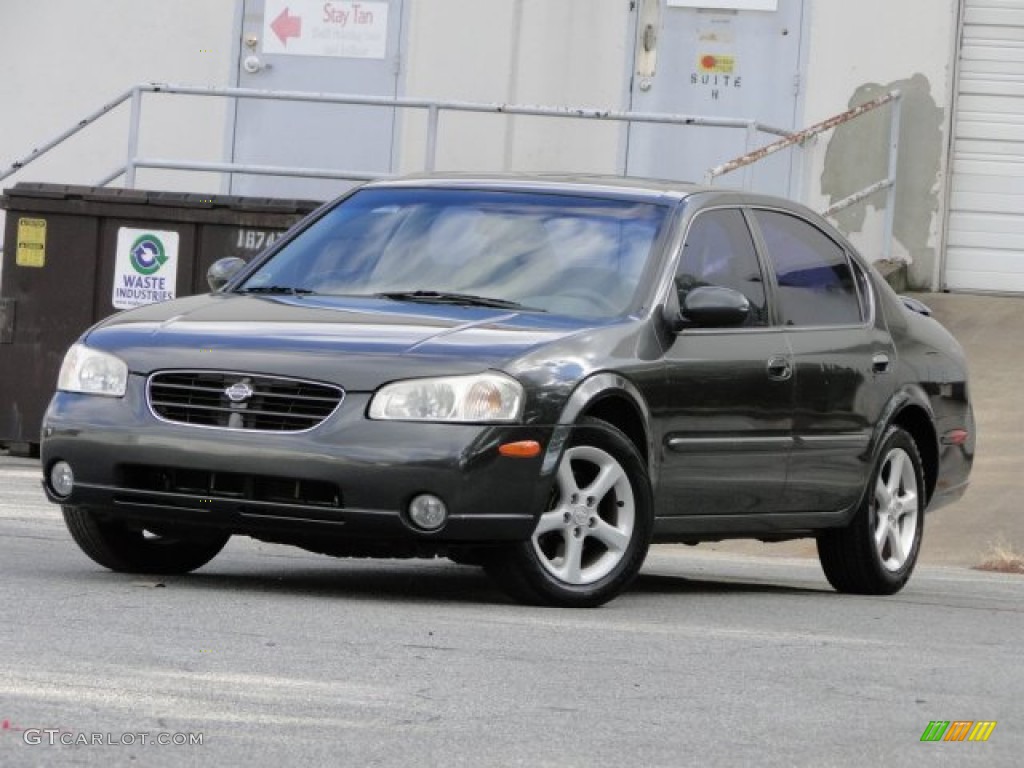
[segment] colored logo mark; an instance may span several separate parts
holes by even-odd
[[[155,236],[148,233],[137,238],[130,249],[130,259],[132,266],[140,275],[151,275],[158,271],[167,260],[162,242]]]
[[[736,59],[732,56],[705,54],[700,57],[698,63],[700,72],[726,74],[733,74],[736,66]]]
[[[936,741],[988,741],[998,721],[930,721],[919,741],[938,742]]]

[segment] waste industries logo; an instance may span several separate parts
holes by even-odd
[[[150,233],[137,237],[130,250],[130,261],[133,268],[141,275],[151,275],[158,271],[167,261],[166,253],[160,238]]]
[[[983,742],[988,740],[997,724],[997,721],[930,721],[921,736],[920,741],[925,742],[935,742],[939,741],[954,742],[972,741]]]
[[[118,231],[114,278],[112,289],[112,306],[117,309],[127,309],[176,298],[179,234],[173,231],[147,230],[121,227]]]

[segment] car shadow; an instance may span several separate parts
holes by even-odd
[[[403,561],[352,561],[340,560],[312,568],[305,563],[294,566],[265,568],[250,571],[230,570],[226,572],[213,565],[188,575],[161,576],[149,575],[121,575],[126,584],[217,592],[243,592],[372,601],[385,600],[390,602],[513,605],[517,604],[497,587],[480,568],[443,562]],[[743,579],[642,572],[620,599],[636,596],[731,594],[799,594],[832,593],[827,586],[772,583]]]
[[[721,593],[744,594],[760,593],[773,594],[798,594],[833,593],[828,586],[786,584],[744,580],[732,578],[727,579],[646,573],[641,572],[630,588],[628,592],[654,595],[677,594],[698,594]]]
[[[249,573],[234,572],[218,573],[214,567],[184,576],[165,577],[168,587],[216,591],[235,591],[371,601],[383,599],[402,602],[435,602],[473,604],[513,604],[486,576],[480,568],[450,564],[434,564],[419,567],[383,562],[354,563],[342,561],[338,566],[318,568],[298,567],[263,569]]]

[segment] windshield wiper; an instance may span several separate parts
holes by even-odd
[[[313,294],[314,290],[287,286],[254,286],[252,287],[242,288],[237,292],[245,294],[265,294],[288,295],[306,295]]]
[[[533,311],[543,312],[543,309],[527,306],[515,301],[461,293],[427,290],[416,290],[414,291],[399,291],[374,293],[375,297],[402,301],[484,307]]]

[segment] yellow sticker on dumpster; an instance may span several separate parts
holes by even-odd
[[[16,252],[16,266],[42,268],[45,264],[45,252],[47,223],[45,219],[22,218],[18,219]]]

